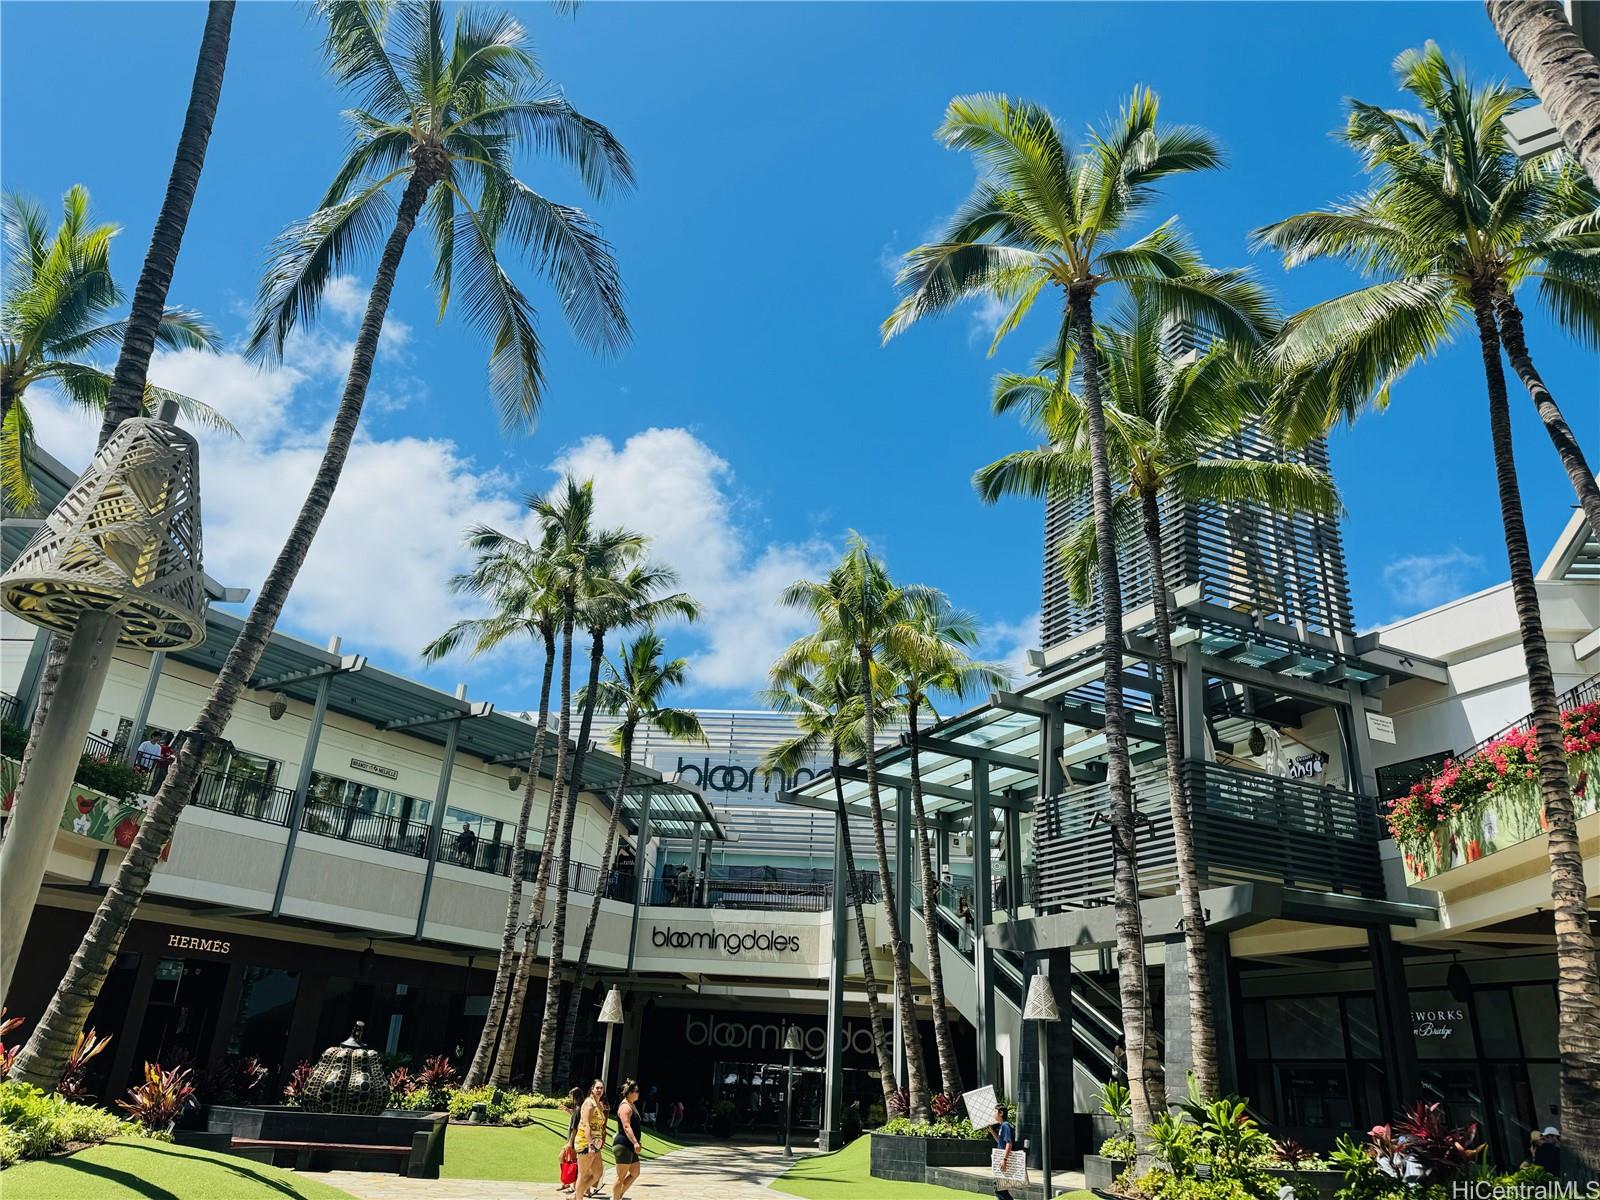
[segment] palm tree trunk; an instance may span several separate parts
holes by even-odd
[[[482,1085],[490,1071],[505,1015],[517,959],[515,943],[520,916],[526,853],[526,835],[539,780],[554,667],[554,631],[545,637],[545,652],[538,706],[538,719],[516,829],[509,870],[509,889],[506,917],[489,1008],[476,1050],[463,1084],[465,1088],[472,1089]]]
[[[1122,601],[1112,517],[1112,501],[1097,349],[1094,338],[1092,287],[1075,287],[1068,291],[1068,319],[1075,335],[1081,364],[1091,463],[1091,497],[1098,552],[1098,580],[1102,619],[1104,719],[1108,773],[1110,830],[1113,847],[1113,899],[1118,945],[1120,995],[1134,1136],[1141,1147],[1147,1142],[1151,1119],[1165,1110],[1164,1082],[1149,1066],[1154,1047],[1147,1024],[1148,1006],[1142,920],[1137,874],[1135,814],[1128,751],[1122,679],[1124,646]]]
[[[1512,295],[1503,289],[1497,293],[1496,308],[1501,340],[1511,364],[1531,397],[1576,493],[1594,536],[1600,537],[1600,488],[1557,403],[1535,368],[1526,344],[1521,312]]]
[[[529,981],[545,910],[547,892],[556,861],[570,737],[572,639],[575,609],[572,597],[564,595],[562,602],[560,709],[558,720],[557,758],[548,807],[544,840],[541,844],[529,930],[519,959],[506,1018],[506,1026],[490,1080],[498,1086],[504,1086],[510,1081],[521,1028]],[[557,883],[558,893],[564,897],[566,885],[565,866],[562,862]],[[553,968],[547,987],[555,985]]]
[[[921,884],[931,1006],[943,1094],[953,1099],[963,1091],[959,1063],[955,1052],[946,1005],[942,968],[942,940],[939,934],[938,897],[932,859],[920,772],[918,715],[920,696],[913,691],[907,703],[910,758],[911,795],[913,804],[917,863]]]
[[[872,819],[875,851],[890,931],[895,1002],[903,1033],[908,1099],[908,1115],[915,1120],[930,1120],[931,1112],[920,1034],[913,1000],[908,948],[899,931],[897,894],[888,859],[883,815],[875,765],[876,731],[872,691],[873,655],[870,645],[862,644],[857,649],[863,679],[864,724],[866,749],[865,766]]]
[[[1600,60],[1587,48],[1566,17],[1561,5],[1553,0],[1486,0],[1487,14],[1514,61],[1527,76],[1566,145],[1580,161],[1591,179],[1600,186]]]
[[[416,218],[437,175],[420,162],[408,183],[381,258],[354,349],[350,370],[313,483],[285,541],[186,741],[144,819],[46,1011],[12,1069],[11,1077],[52,1089],[112,965],[123,938],[144,895],[160,851],[170,838],[182,808],[195,789],[206,750],[222,737],[242,690],[248,685],[333,496],[357,428],[397,271]]]
[[[591,905],[576,966],[572,999],[568,1006],[559,1043],[561,1049],[555,1073],[558,1077],[566,1075],[571,1049],[577,1036],[577,1018],[584,989],[584,983],[601,906],[604,884],[609,879],[614,857],[619,821],[630,777],[634,723],[626,720],[621,729],[623,765],[606,831],[603,854],[596,886],[591,897]]]
[[[1552,884],[1558,977],[1558,1047],[1561,1063],[1560,1110],[1563,1142],[1592,1178],[1600,1165],[1600,976],[1587,908],[1587,896],[1554,679],[1545,638],[1516,475],[1508,401],[1494,318],[1493,294],[1488,283],[1478,283],[1471,291],[1489,394],[1489,412],[1498,490],[1514,599],[1527,671],[1531,710],[1538,750],[1539,790],[1548,830],[1547,846]]]
[[[838,808],[839,836],[842,840],[847,876],[845,882],[854,911],[859,953],[862,961],[863,982],[867,997],[870,1033],[878,1068],[886,1116],[889,1112],[894,1092],[894,1067],[883,1015],[857,876],[853,848],[849,837],[848,817],[840,774],[840,754],[838,743],[832,743],[833,777]],[[840,886],[840,881],[834,880],[834,887]]]
[[[573,827],[583,765],[598,695],[598,683],[604,643],[602,630],[593,630],[586,695],[562,815],[560,857],[562,881],[557,891],[557,911],[553,922],[548,981],[533,1077],[533,1091],[551,1095],[555,1072],[557,1019],[560,999],[560,976],[564,959],[566,914],[572,880],[570,859]]]
[[[1154,491],[1140,491],[1144,533],[1152,569],[1158,663],[1161,681],[1162,719],[1172,825],[1185,944],[1188,986],[1191,1063],[1200,1095],[1211,1100],[1219,1095],[1220,1079],[1210,982],[1205,909],[1201,899],[1191,804],[1183,771],[1183,750],[1178,719],[1178,704],[1158,497]],[[1190,721],[1204,720],[1203,713],[1185,714]]]
[[[122,421],[142,414],[149,362],[154,350],[156,333],[164,313],[171,279],[201,173],[218,104],[227,60],[234,5],[233,0],[211,0],[184,122],[167,188],[133,296],[126,331],[109,389],[99,442],[102,446]]]

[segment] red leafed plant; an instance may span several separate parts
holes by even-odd
[[[145,1082],[129,1089],[127,1098],[116,1103],[129,1114],[131,1119],[153,1132],[170,1130],[192,1100],[194,1089],[190,1081],[193,1072],[185,1067],[164,1068],[155,1063],[145,1062]]]
[[[284,1100],[287,1105],[299,1106],[306,1085],[313,1068],[309,1061],[302,1060],[293,1069],[283,1091]]]
[[[89,1099],[85,1084],[84,1075],[88,1063],[107,1048],[113,1035],[98,1036],[92,1026],[87,1032],[80,1031],[64,1068],[62,1077],[56,1088],[57,1093],[71,1101],[81,1103]]]
[[[20,1043],[14,1046],[5,1045],[2,1040],[25,1023],[26,1017],[6,1017],[6,1008],[0,1007],[0,1076],[8,1075],[22,1047]]]
[[[907,1089],[902,1087],[897,1089],[890,1094],[887,1101],[887,1112],[890,1117],[901,1117],[907,1115],[909,1111],[909,1094]]]
[[[457,1086],[458,1078],[456,1068],[452,1065],[447,1056],[439,1055],[425,1061],[423,1070],[418,1073],[414,1090],[426,1090],[430,1104],[440,1109],[448,1103],[448,1093]]]
[[[1370,1131],[1367,1152],[1389,1171],[1410,1182],[1444,1184],[1468,1176],[1485,1148],[1478,1141],[1478,1127],[1475,1123],[1451,1128],[1440,1103],[1416,1103],[1388,1126],[1378,1126]]]
[[[402,1097],[411,1095],[419,1086],[417,1077],[413,1076],[406,1066],[398,1066],[389,1074],[388,1083],[391,1095]]]
[[[942,1120],[949,1116],[955,1108],[956,1100],[949,1092],[938,1092],[933,1095],[931,1102],[932,1111],[936,1120]]]

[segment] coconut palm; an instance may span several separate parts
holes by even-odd
[[[1567,146],[1576,154],[1591,180],[1600,185],[1600,61],[1577,32],[1562,5],[1554,0],[1486,0],[1487,13],[1514,61],[1528,77]]]
[[[936,879],[920,769],[920,713],[925,709],[932,713],[931,696],[946,695],[961,700],[975,691],[985,692],[1009,685],[1009,673],[999,665],[973,660],[968,653],[979,644],[978,624],[971,614],[955,608],[942,593],[927,588],[911,602],[903,636],[896,639],[894,650],[887,656],[889,669],[897,678],[900,703],[906,716],[917,869],[919,873],[930,998],[943,1093],[953,1099],[964,1090],[945,1004]]]
[[[1506,147],[1502,119],[1524,93],[1498,84],[1476,87],[1432,45],[1396,59],[1401,86],[1423,104],[1420,116],[1351,101],[1346,136],[1377,181],[1367,194],[1334,210],[1302,214],[1257,232],[1292,264],[1320,257],[1340,257],[1381,278],[1366,286],[1313,307],[1289,320],[1277,351],[1290,371],[1329,373],[1331,386],[1321,405],[1287,420],[1301,434],[1363,410],[1371,385],[1386,399],[1386,383],[1472,320],[1484,368],[1499,501],[1538,747],[1540,793],[1548,834],[1559,973],[1562,1125],[1567,1144],[1592,1168],[1600,1161],[1600,984],[1555,689],[1518,487],[1497,312],[1502,299],[1528,278],[1538,278],[1540,297],[1558,320],[1592,343],[1600,329],[1595,283],[1593,218],[1572,218],[1566,201],[1548,196],[1549,163],[1520,164]]]
[[[469,320],[490,338],[489,387],[508,426],[522,427],[534,420],[543,391],[543,367],[532,305],[497,257],[502,240],[519,250],[554,284],[567,318],[580,338],[599,350],[617,348],[628,336],[620,286],[608,248],[585,213],[547,199],[514,176],[518,152],[547,150],[575,167],[592,194],[631,183],[631,169],[623,149],[602,125],[578,113],[544,80],[524,42],[523,28],[506,14],[460,7],[450,22],[441,3],[327,0],[318,7],[327,27],[324,49],[333,78],[356,92],[365,106],[351,111],[355,140],[317,212],[281,235],[263,281],[251,345],[264,354],[278,354],[292,329],[312,319],[329,281],[381,241],[382,248],[342,395],[310,490],[195,723],[14,1073],[34,1081],[54,1082],[111,965],[160,851],[258,663],[333,495],[354,438],[401,259],[425,205],[436,248],[434,281],[443,310],[460,276]],[[392,186],[402,189],[398,206],[389,198]]]
[[[615,858],[619,820],[630,784],[634,737],[640,726],[657,729],[674,740],[707,743],[698,718],[690,711],[663,706],[662,701],[669,690],[684,685],[688,662],[681,657],[663,661],[664,642],[654,630],[649,628],[619,650],[616,663],[607,660],[594,697],[597,710],[621,719],[610,737],[610,745],[623,762],[608,823],[597,881],[609,880]],[[557,1078],[566,1076],[564,1067],[576,1039],[578,1014],[582,1005],[584,985],[604,890],[598,883],[591,896],[590,909],[575,970],[575,980],[558,1045],[563,1049],[556,1070]],[[581,693],[580,704],[588,705],[589,696]]]
[[[890,914],[899,913],[896,885],[890,869],[875,759],[877,708],[872,695],[876,677],[881,674],[880,655],[896,653],[907,638],[913,605],[925,597],[927,589],[897,586],[858,534],[851,532],[844,556],[823,581],[799,580],[784,590],[780,602],[808,613],[817,622],[817,630],[793,643],[782,655],[774,670],[786,676],[819,669],[836,655],[853,655],[859,668],[857,683],[862,700],[862,742],[876,857],[885,903]],[[896,1007],[905,1036],[906,1080],[909,1111],[914,1119],[928,1119],[931,1109],[911,985],[909,949],[895,919],[889,925]]]
[[[43,208],[25,197],[8,193],[3,200],[5,283],[0,309],[0,479],[10,511],[29,510],[37,501],[29,470],[34,442],[25,394],[37,382],[53,386],[70,403],[96,412],[105,408],[112,377],[90,359],[93,354],[121,345],[130,321],[110,315],[125,299],[110,273],[109,248],[119,226],[93,220],[88,189],[76,184],[63,195],[61,221],[52,234]],[[215,350],[220,342],[215,330],[198,313],[167,307],[159,315],[153,337],[163,347]],[[215,427],[228,427],[210,406],[146,382],[143,409],[153,414],[169,401],[192,420]]]
[[[542,671],[538,694],[537,718],[512,847],[507,908],[495,977],[484,1025],[463,1085],[468,1088],[480,1087],[489,1073],[501,1034],[517,960],[516,937],[520,924],[528,829],[543,765],[558,624],[558,598],[551,585],[538,547],[483,525],[468,530],[466,544],[477,549],[478,558],[472,570],[451,579],[452,591],[486,600],[491,610],[488,616],[459,620],[422,650],[425,661],[435,662],[465,645],[474,658],[526,636],[542,649]],[[549,803],[542,847],[553,845],[558,805]]]
[[[1156,94],[1140,87],[1118,114],[1076,154],[1068,147],[1052,114],[1038,105],[988,93],[953,99],[936,136],[948,147],[974,152],[984,173],[970,196],[953,215],[939,241],[909,251],[899,280],[905,294],[882,328],[886,340],[925,316],[941,314],[970,297],[993,297],[1006,306],[994,343],[1018,326],[1048,287],[1065,298],[1054,343],[1057,368],[1068,375],[1073,354],[1083,357],[1092,478],[1091,499],[1099,539],[1104,703],[1111,827],[1118,849],[1114,861],[1114,891],[1119,957],[1119,981],[1135,1135],[1143,1140],[1153,1116],[1165,1108],[1161,1074],[1149,1066],[1155,1050],[1146,1026],[1145,970],[1134,846],[1135,830],[1122,682],[1122,605],[1112,529],[1112,502],[1093,328],[1096,294],[1134,281],[1167,297],[1175,311],[1245,343],[1259,338],[1264,314],[1235,298],[1228,276],[1193,278],[1199,262],[1170,221],[1129,240],[1130,227],[1147,211],[1160,181],[1174,174],[1217,168],[1222,154],[1208,134],[1192,127],[1162,125]]]
[[[761,702],[774,710],[791,714],[800,732],[770,749],[760,762],[762,770],[791,772],[814,761],[824,746],[829,754],[837,808],[837,836],[842,842],[846,878],[833,880],[832,887],[846,887],[854,914],[870,1030],[886,1112],[890,1112],[894,1096],[894,1063],[885,1024],[852,844],[840,770],[844,756],[856,757],[866,750],[859,666],[850,647],[844,647],[842,653],[831,653],[799,670],[774,668],[768,689],[761,693]],[[876,687],[879,720],[889,718],[889,701]]]
[[[1141,534],[1151,571],[1169,800],[1186,951],[1193,1071],[1202,1096],[1216,1097],[1220,1084],[1207,951],[1206,911],[1201,899],[1189,797],[1185,782],[1165,564],[1162,499],[1200,505],[1251,505],[1276,513],[1333,513],[1339,506],[1334,485],[1325,472],[1304,464],[1229,454],[1235,435],[1263,419],[1269,381],[1259,363],[1219,341],[1202,354],[1173,354],[1171,313],[1151,296],[1136,289],[1110,321],[1096,328],[1106,420],[1108,461],[1114,482],[1114,525],[1124,542]],[[1047,370],[1033,375],[1001,375],[996,385],[995,411],[1019,413],[1046,445],[1012,453],[976,472],[974,483],[986,503],[1010,494],[1035,497],[1081,494],[1091,481],[1081,377],[1073,390]],[[1061,548],[1061,564],[1075,597],[1086,603],[1092,592],[1098,554],[1093,521],[1085,519],[1068,534]]]
[[[538,555],[541,578],[553,596],[561,655],[556,758],[546,822],[546,836],[541,845],[527,938],[513,978],[490,1080],[500,1087],[509,1082],[521,1030],[523,1010],[544,914],[548,887],[554,873],[557,884],[557,920],[564,926],[567,877],[564,855],[559,852],[568,776],[580,777],[582,764],[571,741],[573,639],[581,600],[591,589],[593,576],[614,570],[621,560],[642,550],[642,540],[635,535],[593,528],[593,481],[580,482],[568,475],[549,496],[530,495],[526,501],[541,531]],[[481,544],[491,552],[506,544],[485,538]],[[557,976],[552,966],[551,987]]]

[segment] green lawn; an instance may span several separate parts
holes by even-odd
[[[447,1130],[443,1177],[450,1178],[495,1181],[559,1182],[559,1154],[566,1139],[568,1117],[560,1110],[541,1111],[534,1124],[521,1128],[513,1128],[451,1124]],[[646,1161],[678,1149],[681,1144],[646,1128],[642,1139]],[[608,1165],[613,1161],[609,1144],[603,1154]]]
[[[350,1200],[348,1193],[311,1178],[233,1156],[143,1139],[119,1139],[68,1156],[27,1162],[6,1170],[0,1177],[0,1191],[6,1200],[264,1200]]]
[[[825,1155],[815,1155],[800,1160],[771,1185],[773,1190],[807,1200],[861,1200],[869,1196],[874,1200],[954,1200],[972,1197],[975,1193],[920,1183],[888,1181],[871,1176],[869,1169],[870,1137],[862,1136],[840,1151]],[[1094,1193],[1085,1190],[1063,1193],[1061,1200],[1098,1200]]]

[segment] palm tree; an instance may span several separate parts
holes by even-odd
[[[468,530],[467,545],[478,549],[474,569],[451,580],[452,591],[487,599],[492,610],[489,616],[458,621],[422,650],[424,659],[433,663],[466,644],[474,658],[526,635],[543,650],[536,723],[512,848],[507,908],[495,978],[483,1029],[463,1085],[469,1089],[480,1086],[488,1075],[500,1037],[517,960],[516,936],[519,929],[529,823],[542,769],[554,667],[558,608],[538,547],[483,525]],[[552,845],[555,834],[551,826],[559,807],[549,803],[542,846]]]
[[[825,745],[830,755],[837,810],[837,835],[842,841],[846,878],[833,880],[832,887],[847,887],[854,916],[868,1010],[869,1026],[886,1113],[891,1111],[895,1078],[893,1057],[886,1031],[851,838],[840,770],[845,754],[854,757],[865,753],[863,706],[858,664],[849,646],[830,654],[798,671],[774,667],[769,688],[761,694],[762,704],[792,715],[800,732],[769,750],[760,763],[761,770],[791,772],[812,762]],[[889,714],[888,699],[876,688],[880,720]]]
[[[1545,167],[1518,163],[1506,148],[1502,119],[1523,94],[1501,84],[1475,88],[1432,44],[1396,59],[1401,85],[1424,105],[1423,116],[1352,102],[1346,136],[1378,181],[1369,193],[1332,211],[1301,214],[1257,232],[1292,264],[1317,257],[1340,256],[1384,278],[1292,317],[1277,348],[1288,369],[1316,373],[1315,363],[1331,361],[1329,397],[1287,420],[1300,433],[1362,412],[1374,382],[1386,399],[1386,382],[1452,335],[1470,314],[1477,331],[1484,368],[1499,501],[1538,748],[1541,799],[1547,826],[1557,942],[1562,1123],[1567,1143],[1592,1170],[1600,1160],[1600,986],[1557,701],[1517,482],[1496,304],[1523,279],[1538,274],[1541,294],[1554,313],[1587,338],[1595,333],[1594,268],[1581,266],[1579,252],[1554,248],[1534,232],[1546,213],[1538,197]]]
[[[88,189],[76,184],[63,195],[61,222],[52,234],[43,210],[34,201],[8,193],[3,202],[7,278],[0,304],[0,481],[11,512],[26,511],[37,501],[29,471],[33,446],[32,424],[25,402],[28,387],[36,383],[51,383],[72,403],[95,412],[105,408],[112,377],[88,359],[89,354],[121,344],[130,321],[108,315],[124,298],[109,272],[109,246],[120,227],[92,220]],[[184,309],[165,308],[158,318],[154,338],[164,347],[215,350],[220,342],[214,329],[201,316]],[[168,401],[193,420],[225,429],[228,425],[209,405],[146,383],[144,411],[155,412]]]
[[[595,706],[606,714],[621,718],[609,741],[622,760],[622,769],[608,822],[598,880],[591,897],[590,908],[576,967],[574,988],[568,1004],[560,1043],[563,1053],[555,1074],[565,1076],[564,1066],[576,1039],[577,1016],[581,1007],[585,980],[603,895],[602,883],[610,878],[615,857],[619,820],[630,783],[635,733],[641,725],[657,729],[672,739],[707,743],[698,718],[690,711],[663,706],[662,700],[669,689],[683,686],[687,672],[687,661],[681,657],[663,661],[664,641],[649,627],[640,636],[620,648],[617,665],[607,660],[596,694]],[[580,703],[587,705],[588,695],[580,695]],[[639,846],[641,863],[644,847]]]
[[[854,655],[858,669],[857,684],[862,703],[862,742],[875,848],[884,902],[888,911],[895,1000],[905,1040],[907,1103],[913,1119],[927,1119],[931,1112],[924,1061],[912,993],[909,950],[893,915],[899,912],[895,882],[890,869],[875,759],[877,715],[873,692],[883,668],[878,663],[879,654],[897,654],[910,632],[909,623],[913,605],[923,599],[927,589],[897,586],[858,534],[851,532],[844,556],[823,581],[799,580],[781,593],[781,603],[807,612],[817,623],[817,630],[790,645],[773,670],[784,676],[818,669],[835,655]]]
[[[1197,1086],[1206,1098],[1219,1095],[1220,1084],[1207,951],[1206,911],[1201,899],[1190,804],[1184,775],[1161,510],[1162,496],[1188,504],[1254,505],[1272,512],[1334,513],[1339,503],[1327,473],[1304,464],[1228,455],[1230,440],[1263,417],[1268,384],[1257,364],[1220,341],[1198,356],[1171,353],[1172,314],[1151,296],[1137,289],[1111,321],[1096,328],[1107,424],[1109,465],[1115,481],[1114,525],[1120,535],[1139,525],[1151,573],[1169,799],[1189,982],[1191,1058]],[[1046,496],[1081,494],[1090,477],[1082,382],[1072,391],[1048,371],[1028,376],[1003,375],[997,380],[995,411],[1018,411],[1047,445],[1014,452],[978,470],[973,481],[985,503],[1005,495]],[[1088,602],[1098,556],[1093,520],[1084,520],[1063,540],[1061,564],[1077,599]]]
[[[1145,970],[1134,845],[1135,828],[1122,682],[1122,603],[1112,531],[1112,499],[1094,334],[1094,299],[1101,290],[1134,281],[1165,296],[1185,319],[1201,319],[1225,335],[1247,343],[1259,337],[1262,313],[1239,305],[1215,278],[1191,278],[1198,264],[1170,221],[1122,245],[1131,224],[1146,211],[1162,178],[1220,166],[1221,151],[1203,130],[1160,125],[1155,93],[1140,87],[1112,121],[1075,154],[1066,146],[1055,118],[1042,106],[989,93],[953,99],[936,136],[948,147],[973,151],[984,174],[937,241],[910,251],[899,279],[905,295],[882,327],[886,341],[924,316],[944,313],[968,297],[991,296],[1009,307],[995,334],[995,343],[1017,326],[1048,287],[1060,290],[1065,300],[1054,344],[1057,369],[1069,376],[1073,354],[1084,358],[1084,393],[1091,458],[1091,500],[1099,539],[1104,705],[1111,825],[1115,847],[1114,892],[1119,956],[1119,981],[1135,1135],[1143,1140],[1153,1116],[1165,1109],[1163,1080],[1145,1065],[1154,1052],[1146,1027]]]
[[[1600,61],[1573,27],[1562,5],[1554,0],[1484,0],[1488,15],[1514,61],[1526,74],[1567,146],[1579,157],[1590,179],[1600,185]]]
[[[194,786],[205,754],[217,743],[262,654],[335,490],[357,428],[395,279],[410,236],[427,203],[436,245],[435,284],[444,307],[460,272],[469,319],[491,337],[490,388],[508,425],[525,425],[536,416],[544,374],[532,307],[495,255],[502,237],[527,253],[533,267],[552,279],[578,336],[602,350],[619,346],[628,336],[621,291],[608,248],[590,219],[578,210],[551,202],[514,177],[514,156],[521,150],[549,150],[576,167],[592,193],[632,181],[628,158],[610,133],[550,90],[525,45],[522,27],[507,15],[462,8],[448,28],[442,3],[323,0],[326,56],[334,79],[357,90],[367,107],[352,111],[355,141],[318,211],[283,234],[263,282],[252,345],[266,354],[279,353],[292,328],[312,318],[329,280],[377,243],[392,213],[345,384],[311,488],[182,749],[13,1074],[33,1082],[54,1083],[110,968],[157,858]],[[404,181],[397,208],[387,189]]]
[[[943,1093],[953,1099],[964,1090],[945,1003],[936,878],[921,777],[919,715],[924,706],[932,712],[931,695],[945,694],[961,700],[974,691],[988,691],[1009,685],[1009,673],[999,665],[972,660],[968,652],[979,644],[978,624],[971,614],[954,608],[942,593],[927,588],[911,603],[904,634],[889,657],[889,666],[898,678],[900,698],[906,715],[917,868],[919,874],[933,1024]]]
[[[490,1080],[500,1087],[509,1081],[521,1031],[522,1015],[552,874],[556,871],[558,920],[564,926],[567,879],[565,856],[558,853],[568,775],[581,775],[581,762],[568,762],[577,752],[571,741],[571,672],[573,641],[580,600],[595,570],[610,570],[621,556],[639,551],[643,543],[634,536],[597,532],[593,526],[593,481],[580,482],[567,475],[550,496],[529,495],[525,500],[542,531],[538,554],[541,577],[554,598],[561,651],[557,750],[546,823],[546,836],[541,845],[528,935],[517,963]],[[555,984],[557,958],[552,958],[551,985]],[[486,541],[486,549],[498,549],[502,543]]]

